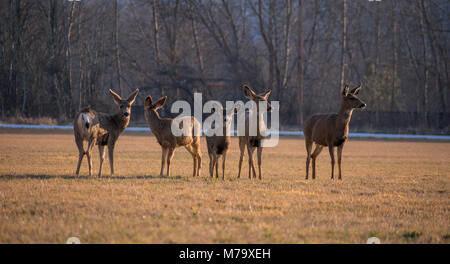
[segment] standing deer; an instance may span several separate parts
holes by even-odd
[[[259,173],[259,178],[261,181],[261,177],[262,149],[262,141],[265,137],[261,135],[261,132],[265,131],[266,128],[264,123],[262,114],[264,114],[260,110],[259,102],[264,101],[267,103],[267,112],[271,112],[272,110],[270,103],[268,103],[268,99],[272,90],[269,90],[262,94],[258,95],[247,85],[244,85],[244,93],[245,97],[256,102],[256,112],[256,116],[257,122],[256,135],[249,135],[249,127],[250,119],[248,115],[246,115],[245,120],[245,136],[239,136],[239,144],[240,152],[239,167],[238,178],[240,178],[242,164],[244,155],[245,147],[247,146],[248,157],[249,161],[249,178],[251,179],[252,172],[255,179],[256,175],[255,169],[253,163],[253,154],[255,149],[257,148],[258,165]]]
[[[215,104],[216,109],[222,112],[222,120],[223,135],[221,136],[216,135],[208,136],[206,138],[207,145],[210,162],[209,171],[210,169],[210,177],[213,177],[214,171],[214,167],[216,171],[216,178],[218,178],[218,160],[221,155],[222,157],[222,180],[224,180],[225,170],[226,157],[231,140],[230,137],[230,131],[231,123],[233,120],[233,115],[236,114],[240,107],[236,107],[230,110],[223,109],[220,104]]]
[[[157,110],[163,106],[167,100],[167,96],[162,97],[153,104],[151,96],[147,96],[145,100],[145,117],[152,132],[155,136],[162,149],[162,157],[160,175],[163,177],[164,167],[167,160],[167,178],[170,174],[170,164],[174,154],[175,148],[182,146],[184,146],[193,157],[193,176],[200,176],[201,162],[201,154],[200,145],[201,127],[200,123],[192,116],[188,116],[179,118],[180,124],[180,128],[184,133],[180,136],[175,136],[172,132],[172,124],[174,120],[170,118],[161,118],[158,113]],[[185,125],[189,122],[190,126]]]
[[[316,159],[322,150],[324,146],[328,146],[331,159],[331,179],[334,179],[334,167],[335,163],[334,152],[334,147],[338,148],[337,152],[338,154],[339,180],[342,180],[341,169],[341,160],[343,147],[348,138],[349,124],[353,110],[357,108],[361,109],[367,106],[357,95],[362,87],[361,84],[349,92],[349,88],[346,84],[342,92],[342,100],[339,112],[332,114],[316,114],[307,119],[304,126],[304,134],[307,153],[306,168],[306,179],[308,179],[309,165],[312,157],[312,178],[315,179],[315,165]],[[314,152],[311,154],[312,147],[313,141],[316,146]]]
[[[92,170],[91,151],[98,137],[100,131],[97,116],[95,112],[89,108],[85,108],[77,114],[74,120],[74,131],[75,141],[79,151],[79,157],[76,172],[76,176],[80,175],[79,174],[80,168],[84,155],[88,156],[87,157],[89,169],[89,176],[92,176]],[[86,152],[84,149],[83,142],[88,140],[88,144]]]
[[[138,88],[134,92],[129,95],[127,99],[123,99],[117,94],[111,90],[109,90],[117,106],[117,110],[115,114],[97,113],[91,109],[81,111],[75,119],[74,128],[75,138],[79,151],[79,158],[76,175],[78,175],[81,162],[82,159],[85,154],[87,155],[91,176],[91,169],[90,152],[93,146],[93,141],[97,144],[99,149],[100,163],[98,176],[101,176],[103,162],[105,158],[104,146],[108,146],[111,175],[114,175],[114,163],[113,163],[115,143],[120,135],[129,124],[131,112],[131,106],[134,102],[139,92]],[[83,148],[83,140],[88,140],[88,148],[86,153]],[[83,128],[83,121],[87,122],[85,124],[86,129]]]

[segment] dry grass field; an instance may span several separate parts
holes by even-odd
[[[325,149],[318,159],[318,179],[305,181],[305,151],[303,138],[282,138],[278,147],[263,150],[263,177],[261,181],[248,179],[247,161],[243,166],[244,176],[237,180],[238,149],[237,140],[233,139],[228,161],[225,181],[210,178],[207,172],[208,160],[204,137],[202,141],[203,163],[202,177],[192,178],[192,159],[185,149],[178,149],[175,154],[170,177],[159,177],[161,151],[154,138],[145,134],[124,134],[117,142],[115,159],[116,175],[109,176],[109,161],[104,168],[104,178],[87,177],[87,162],[83,163],[80,178],[73,177],[78,155],[72,133],[63,133],[3,130],[0,135],[0,243],[64,243],[69,236],[80,237],[82,243],[365,243],[369,237],[376,236],[384,243],[450,243],[450,142],[375,141],[350,139],[344,148],[343,169],[343,181],[330,180],[330,157]],[[94,148],[94,171],[98,169],[98,150]]]

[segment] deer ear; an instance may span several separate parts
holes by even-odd
[[[355,88],[349,92],[352,94],[357,95],[361,89],[362,87],[361,83],[360,85]]]
[[[115,103],[119,105],[121,102],[122,98],[116,93],[110,89],[109,91],[113,97]]]
[[[133,104],[139,92],[139,89],[136,89],[132,94],[131,93],[127,99],[127,101],[131,104]]]
[[[155,109],[161,108],[165,103],[167,99],[167,96],[165,96],[161,98],[154,104]]]
[[[146,97],[144,104],[145,107],[151,107],[152,105],[152,98],[150,95]]]
[[[271,90],[269,90],[264,93],[260,95],[262,97],[267,101],[271,93]]]
[[[349,88],[347,84],[345,84],[343,89],[342,94],[343,96],[347,96],[349,91]]]
[[[253,99],[256,95],[252,89],[247,85],[243,85],[244,91],[244,96],[249,99]]]

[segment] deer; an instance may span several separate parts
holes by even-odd
[[[328,147],[331,160],[331,179],[334,179],[334,167],[335,163],[334,148],[337,147],[337,153],[339,173],[338,179],[342,180],[341,164],[343,147],[345,143],[348,139],[349,125],[353,110],[356,109],[362,109],[366,107],[366,103],[361,100],[357,95],[362,88],[361,84],[356,87],[349,92],[349,87],[345,84],[341,94],[341,105],[338,113],[324,114],[317,114],[313,115],[306,120],[304,126],[304,136],[307,153],[306,166],[306,181],[308,178],[310,162],[312,158],[312,179],[315,179],[316,169],[316,159],[324,147]],[[313,143],[315,143],[315,147],[314,152],[311,153]]]
[[[231,142],[230,135],[230,131],[231,123],[233,120],[233,115],[237,114],[240,106],[234,107],[231,110],[223,109],[221,105],[217,103],[214,104],[213,113],[217,110],[222,112],[222,135],[218,135],[206,136],[207,147],[210,160],[210,164],[209,169],[211,179],[214,173],[214,167],[216,171],[216,178],[218,178],[218,161],[221,155],[222,157],[222,180],[224,180],[225,175],[226,159],[227,153]],[[208,131],[206,134],[208,135]]]
[[[176,148],[179,147],[184,146],[192,156],[193,160],[193,177],[200,176],[201,162],[201,152],[200,148],[201,126],[198,120],[191,116],[186,116],[177,118],[180,123],[178,124],[183,133],[179,136],[175,136],[172,132],[172,124],[175,120],[171,118],[161,118],[158,112],[158,109],[162,108],[167,100],[167,96],[163,96],[154,103],[150,95],[146,97],[144,105],[144,112],[149,128],[155,136],[162,149],[162,155],[160,177],[163,177],[165,164],[167,163],[166,177],[170,177],[170,165]]]
[[[253,163],[253,155],[256,148],[257,150],[258,167],[259,175],[259,180],[261,180],[262,168],[261,169],[262,157],[262,151],[263,149],[261,144],[265,137],[260,133],[266,130],[263,120],[262,112],[260,108],[259,102],[266,102],[267,112],[271,112],[272,110],[271,104],[268,101],[271,91],[271,89],[261,94],[257,95],[248,85],[244,85],[244,96],[248,99],[254,101],[256,104],[256,112],[256,116],[257,124],[256,135],[249,135],[249,127],[250,117],[246,113],[245,120],[245,135],[239,136],[239,140],[240,156],[239,163],[238,178],[240,178],[242,164],[246,146],[249,157],[249,179],[256,177],[256,172]]]
[[[77,177],[79,173],[79,169],[83,156],[86,155],[88,159],[90,177],[92,175],[90,154],[94,141],[99,149],[100,163],[98,177],[101,177],[103,164],[105,157],[104,147],[108,145],[108,150],[111,175],[114,175],[114,152],[115,144],[121,134],[129,124],[131,113],[131,106],[134,102],[139,92],[138,88],[128,96],[127,99],[124,99],[116,93],[110,89],[109,92],[110,92],[117,107],[115,113],[98,113],[90,109],[85,109],[78,113],[75,119],[74,126],[75,139],[79,152],[79,159],[76,173]],[[83,141],[88,141],[88,146],[85,152],[83,148]]]
[[[79,176],[80,167],[85,154],[87,156],[89,171],[89,176],[92,177],[92,169],[91,152],[100,132],[98,120],[96,112],[88,108],[84,108],[75,116],[74,123],[74,132],[75,140],[79,153],[79,155],[76,172],[76,176]],[[88,141],[87,151],[84,150],[84,141]]]

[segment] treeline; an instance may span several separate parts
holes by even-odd
[[[271,100],[280,100],[280,115],[284,125],[301,126],[304,118],[314,112],[334,111],[338,107],[340,90],[344,82],[350,85],[364,84],[360,95],[368,104],[367,111],[371,113],[371,128],[395,128],[397,123],[394,117],[388,123],[384,118],[388,112],[402,117],[405,113],[416,118],[411,126],[448,131],[450,73],[449,66],[450,3],[446,0],[385,0],[379,1],[357,0],[239,0],[84,0],[78,1],[56,0],[0,0],[0,107],[2,118],[15,115],[30,117],[49,116],[64,122],[70,120],[81,107],[90,106],[106,111],[111,103],[107,90],[112,89],[123,95],[137,88],[141,90],[136,104],[142,105],[144,96],[169,95],[169,104],[178,99],[192,100],[193,92],[202,92],[205,99],[233,100],[242,99],[242,83],[249,83],[257,92],[272,89]]]

